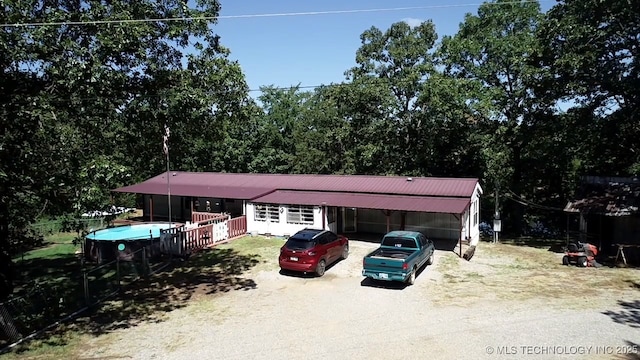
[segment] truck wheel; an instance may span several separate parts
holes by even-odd
[[[416,270],[415,267],[409,276],[409,278],[407,280],[407,284],[410,285],[414,285],[415,281],[416,274]]]
[[[428,264],[426,265],[432,265],[434,261],[434,254],[432,253],[429,257],[426,263]]]
[[[343,260],[348,258],[349,253],[349,249],[348,245],[345,245],[343,249],[341,257]]]
[[[321,260],[320,260],[316,268],[316,275],[320,277],[324,275],[326,268],[326,263],[324,259],[323,259]]]

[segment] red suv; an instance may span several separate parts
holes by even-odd
[[[347,259],[349,252],[349,246],[347,238],[327,230],[311,229],[304,229],[291,236],[281,248],[279,259],[279,265],[282,270],[287,270],[308,273],[312,272],[320,276],[324,275],[327,265],[331,264],[340,259]]]

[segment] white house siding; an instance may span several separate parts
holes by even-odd
[[[287,220],[290,209],[289,205],[267,204],[261,204],[247,203],[246,208],[247,230],[249,233],[268,234],[275,236],[289,236],[305,228],[316,228],[321,229],[323,224],[321,207],[316,206],[308,206],[307,208],[313,209],[313,223],[305,224],[291,224]],[[266,221],[256,220],[256,205],[264,205],[270,207],[276,207],[278,211],[277,219],[267,217]],[[297,207],[295,204],[293,207]]]
[[[480,198],[482,191],[478,184],[471,198],[471,201],[469,209],[471,218],[467,220],[466,224],[470,226],[469,233],[470,245],[477,245],[479,241],[480,237],[480,233],[479,228],[481,207]]]

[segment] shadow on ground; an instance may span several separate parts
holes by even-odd
[[[514,238],[508,238],[500,239],[500,243],[513,245],[520,246],[524,246],[531,247],[539,249],[545,249],[551,252],[558,253],[563,253],[567,244],[565,239],[547,239],[528,237],[516,237]]]
[[[365,278],[360,282],[361,286],[368,287],[379,288],[393,290],[402,290],[410,286],[406,283],[397,281],[390,281],[376,280],[369,278]],[[429,267],[425,265],[417,270],[416,277],[416,282],[420,281],[420,275]]]
[[[607,350],[616,355],[613,355],[612,359],[619,360],[640,360],[640,344],[627,340],[625,340],[625,345],[612,347]]]
[[[640,329],[640,300],[627,301],[619,300],[618,303],[620,309],[604,311],[603,314],[609,316],[614,322],[625,325]],[[640,282],[630,281],[631,287],[640,290]],[[638,351],[640,352],[640,348]]]
[[[167,268],[155,274],[121,287],[120,294],[83,314],[76,320],[40,336],[41,342],[47,343],[48,339],[56,339],[56,346],[65,345],[59,343],[66,332],[73,331],[81,333],[98,335],[118,329],[131,327],[143,322],[153,321],[157,322],[162,321],[162,315],[166,312],[186,306],[191,299],[202,296],[210,296],[231,291],[245,291],[254,289],[258,286],[253,280],[241,276],[260,262],[259,255],[243,255],[232,249],[213,248],[202,251],[185,261],[176,260]],[[61,261],[55,265],[70,267],[67,259],[48,259],[44,261]],[[28,344],[16,349],[17,352],[28,350]],[[78,298],[82,299],[83,294],[74,289]],[[64,270],[55,270],[61,273]]]
[[[307,279],[308,278],[314,278],[319,277],[313,271],[309,272],[301,272],[281,269],[280,268],[279,273],[280,275]],[[325,276],[327,274],[326,273],[330,273],[332,268],[341,262],[345,260],[344,259],[340,259],[336,261],[335,261],[331,264],[327,265],[325,269]]]

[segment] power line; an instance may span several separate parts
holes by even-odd
[[[517,195],[516,193],[509,189],[507,189],[508,193],[504,194],[507,198],[520,204],[526,206],[541,210],[556,211],[564,211],[564,209],[537,204],[527,200]]]
[[[450,4],[406,7],[384,8],[364,9],[342,10],[315,11],[303,12],[250,14],[238,15],[204,16],[194,17],[159,18],[147,19],[125,19],[103,20],[77,21],[45,22],[17,23],[8,23],[0,24],[0,27],[6,28],[29,27],[54,26],[87,25],[114,24],[147,23],[145,22],[162,22],[183,21],[237,19],[305,16],[348,14],[384,12],[391,12],[416,10],[440,9],[479,6],[484,5],[509,5],[529,3],[549,2],[553,0],[523,0],[519,1],[511,1],[496,3],[482,3]]]

